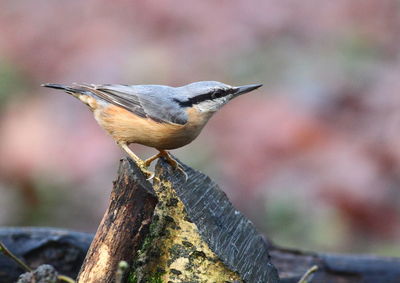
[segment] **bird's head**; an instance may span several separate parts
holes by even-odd
[[[179,102],[182,106],[189,107],[194,107],[198,109],[203,112],[208,112],[213,113],[220,109],[224,105],[232,99],[238,96],[249,92],[258,88],[262,86],[262,84],[255,84],[240,86],[231,86],[220,82],[214,81],[204,81],[192,83],[182,87],[180,87],[182,95]]]

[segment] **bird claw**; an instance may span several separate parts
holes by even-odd
[[[142,164],[138,164],[139,167],[142,172],[146,177],[147,182],[148,181],[151,180],[155,177],[155,173],[151,171],[148,170],[148,166],[144,163],[140,163]]]
[[[181,172],[184,176],[185,178],[185,183],[188,179],[188,175],[180,164],[179,163],[177,168],[173,168],[176,169]]]
[[[165,157],[167,162],[172,166],[174,170],[178,170],[179,171],[183,174],[185,178],[185,183],[188,179],[188,176],[184,169],[181,165],[180,163],[179,163],[173,158],[168,154],[163,156]]]
[[[147,169],[153,161],[157,159],[157,158],[164,157],[167,162],[176,170],[180,171],[184,176],[185,178],[185,183],[188,179],[188,176],[183,167],[166,151],[160,151],[158,154],[143,161],[140,166],[142,170],[145,174],[149,174],[150,172],[149,178],[146,180],[150,180],[155,177],[154,176],[155,174],[154,173],[147,170]]]
[[[150,171],[143,172],[143,169],[142,172],[147,176],[149,176],[145,179],[148,181],[152,180],[155,176],[155,173]]]

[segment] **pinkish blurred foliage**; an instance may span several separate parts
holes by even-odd
[[[400,110],[400,63],[398,55],[400,44],[400,8],[397,0],[366,0],[321,2],[316,0],[196,1],[104,1],[95,0],[81,1],[0,1],[0,199],[0,225],[49,225],[90,231],[94,231],[106,206],[109,191],[118,166],[118,158],[123,155],[111,139],[97,125],[86,107],[67,95],[38,87],[43,82],[83,82],[141,84],[150,83],[180,85],[199,80],[216,80],[231,84],[265,83],[262,89],[233,101],[217,114],[194,143],[175,152],[180,159],[214,177],[238,207],[254,221],[259,228],[279,244],[318,250],[377,252],[390,255],[399,255],[400,233]],[[134,145],[140,156],[146,157],[155,151]]]

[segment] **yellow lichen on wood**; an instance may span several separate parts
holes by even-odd
[[[156,181],[154,185],[159,201],[154,213],[153,222],[150,227],[150,232],[143,246],[135,263],[135,274],[130,278],[134,278],[133,282],[225,282],[241,281],[238,274],[228,269],[202,239],[196,225],[189,220],[184,205],[177,196],[170,183],[165,181]]]

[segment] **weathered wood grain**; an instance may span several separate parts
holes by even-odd
[[[247,282],[269,282],[267,281],[254,281],[250,270],[254,270],[258,274],[267,274],[266,269],[275,274],[270,262],[277,268],[282,283],[296,283],[308,268],[317,264],[319,268],[311,282],[378,283],[391,283],[400,282],[400,258],[391,258],[362,255],[349,255],[318,253],[277,247],[264,241],[262,237],[255,230],[252,224],[231,206],[224,193],[205,175],[188,167],[183,165],[189,176],[189,180],[185,183],[179,172],[173,170],[161,160],[157,168],[160,182],[168,181],[184,204],[191,222],[195,223],[206,242],[224,263],[233,270],[250,278]],[[111,246],[116,244],[112,256],[118,255],[114,262],[133,256],[137,250],[141,239],[147,231],[148,223],[146,219],[150,219],[157,201],[150,185],[134,164],[124,160],[121,165],[118,179],[115,183],[109,210],[105,215],[99,230],[103,236],[98,238]],[[52,264],[60,273],[75,277],[85,254],[92,240],[93,235],[49,228],[0,228],[0,239],[13,253],[21,258],[30,266],[34,268],[41,264]],[[0,255],[0,282],[14,282],[22,271],[8,258]],[[117,227],[112,223],[121,216],[130,215],[129,223],[119,223]],[[99,251],[95,246],[96,238],[88,255],[95,259]],[[109,276],[99,282],[112,282],[115,269],[109,268]],[[122,204],[121,209],[116,212],[112,202]],[[251,238],[248,233],[242,234],[242,229],[250,229]],[[271,259],[264,253],[263,249],[268,249]],[[125,240],[120,242],[120,234]]]
[[[158,197],[158,201],[150,228],[143,245],[139,251],[139,255],[133,264],[133,270],[130,275],[131,281],[136,283],[159,282],[191,282],[195,283],[218,282],[222,282],[226,283],[233,282],[243,282],[242,277],[225,265],[219,257],[211,249],[199,233],[199,229],[194,223],[190,221],[187,210],[182,202],[177,195],[175,189],[169,180],[160,178],[160,170],[157,170],[154,180],[153,187]]]
[[[239,274],[244,281],[258,283],[279,282],[278,273],[274,266],[271,263],[268,251],[268,246],[265,240],[256,230],[253,224],[238,211],[232,205],[223,191],[208,176],[181,163],[189,178],[185,183],[183,174],[177,170],[172,169],[167,163],[160,159],[156,167],[160,180],[171,182],[172,186],[185,206],[189,218],[198,228],[201,236],[207,243],[213,252],[219,257],[221,261],[231,269]]]
[[[144,235],[147,233],[157,200],[152,187],[135,163],[128,159],[122,159],[118,174],[118,178],[114,183],[109,206],[103,218],[88,252],[77,279],[77,283],[89,283],[110,282],[114,281],[118,263],[122,260],[131,263],[137,251],[142,243]]]

